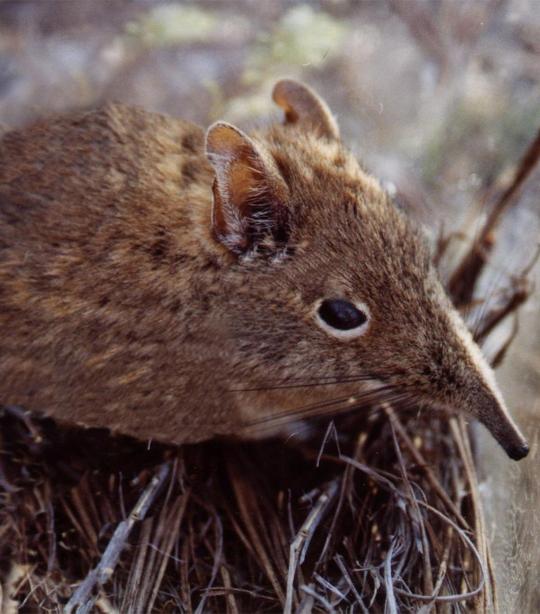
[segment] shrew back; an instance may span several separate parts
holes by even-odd
[[[184,365],[201,351],[205,307],[210,299],[212,284],[213,256],[200,249],[209,241],[212,171],[204,155],[202,130],[188,123],[117,105],[110,105],[103,109],[43,123],[4,135],[0,149],[0,329],[2,333],[0,371],[2,403],[14,403],[46,412],[54,410],[66,419],[92,426],[123,427],[128,420],[132,435],[159,410],[164,429],[182,418],[178,409],[178,389],[189,390],[195,406],[203,386]],[[188,322],[195,311],[201,324],[197,338],[190,337]],[[182,425],[185,438],[198,429],[196,413],[191,415],[188,425]]]

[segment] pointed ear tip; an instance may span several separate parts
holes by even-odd
[[[218,153],[225,148],[229,148],[233,140],[240,138],[244,139],[245,135],[237,128],[231,124],[225,121],[219,120],[210,125],[206,131],[205,142],[206,153]]]
[[[213,123],[207,128],[206,133],[206,139],[207,141],[214,136],[218,134],[223,130],[230,130],[235,128],[232,125],[222,120],[218,120]]]
[[[205,149],[207,153],[212,151],[215,139],[219,130],[223,127],[223,122],[217,121],[209,126],[206,131],[205,138]]]
[[[288,87],[291,83],[295,83],[292,79],[286,78],[282,78],[275,82],[274,86],[273,87],[273,93],[274,93],[278,92],[284,88]]]
[[[292,91],[299,91],[301,90],[306,91],[310,91],[310,88],[305,84],[301,82],[291,78],[284,78],[277,81],[274,86],[272,92],[272,98],[275,102],[279,104],[278,99],[282,99],[283,96],[286,95]]]
[[[291,124],[306,119],[312,123],[318,125],[325,136],[336,139],[340,138],[339,128],[336,120],[325,101],[308,85],[294,79],[287,78],[277,81],[273,88],[272,95],[273,101],[287,113],[292,116],[288,119]]]

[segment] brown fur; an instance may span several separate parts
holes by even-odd
[[[202,440],[218,435],[253,436],[261,420],[320,401],[358,394],[364,383],[272,389],[279,383],[365,377],[388,384],[432,406],[443,405],[481,417],[508,450],[525,446],[455,327],[455,315],[431,267],[429,254],[420,235],[338,140],[311,132],[303,122],[274,126],[245,138],[245,155],[258,164],[237,181],[265,181],[259,192],[250,185],[243,192],[269,207],[267,225],[235,250],[222,239],[221,232],[236,221],[219,218],[219,237],[212,214],[214,170],[205,157],[203,131],[187,123],[115,104],[100,110],[44,122],[2,137],[0,156],[0,401],[43,412],[61,420],[111,429],[139,437],[182,443]],[[313,312],[316,301],[334,296],[367,303],[373,318],[365,336],[346,342],[333,338],[316,325]],[[281,187],[279,203],[268,206],[278,176]],[[282,233],[273,233],[279,218],[272,215],[279,204]],[[220,157],[211,160],[219,175]]]

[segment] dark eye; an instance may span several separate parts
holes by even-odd
[[[366,323],[368,318],[367,313],[350,302],[342,299],[328,299],[322,301],[319,307],[318,312],[320,319],[329,326],[340,331],[350,331],[359,327]]]

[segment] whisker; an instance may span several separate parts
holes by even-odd
[[[486,315],[490,310],[493,304],[500,296],[505,294],[504,289],[504,282],[510,275],[509,271],[503,267],[495,268],[491,264],[492,272],[490,277],[488,280],[484,294],[484,300],[475,320],[474,324],[471,328],[473,336],[476,336],[485,319]]]
[[[379,404],[383,402],[401,402],[410,395],[404,392],[395,390],[393,386],[385,385],[378,389],[365,391],[353,396],[336,398],[305,406],[292,410],[288,410],[250,422],[244,426],[263,430],[267,428],[274,428],[280,424],[285,424],[305,418],[319,418],[327,416],[335,416],[365,408],[368,404]]]
[[[361,402],[353,405],[347,403],[326,408],[326,411],[321,411],[317,413],[312,412],[308,415],[292,417],[288,415],[283,415],[281,420],[271,421],[264,424],[255,423],[254,428],[256,433],[258,431],[264,433],[265,429],[271,429],[275,428],[280,424],[285,425],[291,422],[297,422],[295,429],[294,435],[309,431],[311,427],[306,421],[313,419],[320,419],[326,417],[332,418],[330,425],[327,429],[322,446],[327,442],[331,434],[334,434],[339,456],[339,443],[337,437],[337,430],[333,418],[340,417],[345,417],[361,411],[374,410],[385,403],[389,403],[398,411],[409,411],[417,407],[417,401],[407,393],[403,392],[388,396],[379,399],[367,398]],[[325,457],[325,454],[320,454],[321,458]]]
[[[268,416],[259,419],[248,424],[248,426],[253,425],[260,425],[266,423],[272,423],[280,419],[285,418],[285,423],[302,417],[306,415],[312,415],[314,416],[325,415],[325,413],[319,413],[320,411],[329,408],[333,408],[336,404],[348,402],[351,398],[351,394],[345,397],[335,398],[308,405],[292,410],[287,411],[287,410]]]
[[[281,380],[285,383],[277,384],[272,386],[245,388],[234,388],[228,389],[232,392],[240,391],[243,392],[256,392],[272,390],[308,387],[325,386],[346,383],[351,383],[363,381],[372,381],[375,379],[370,375],[363,374],[356,376],[337,377],[333,376],[323,376],[319,378],[312,378],[312,380],[302,380],[298,382],[293,379]]]

